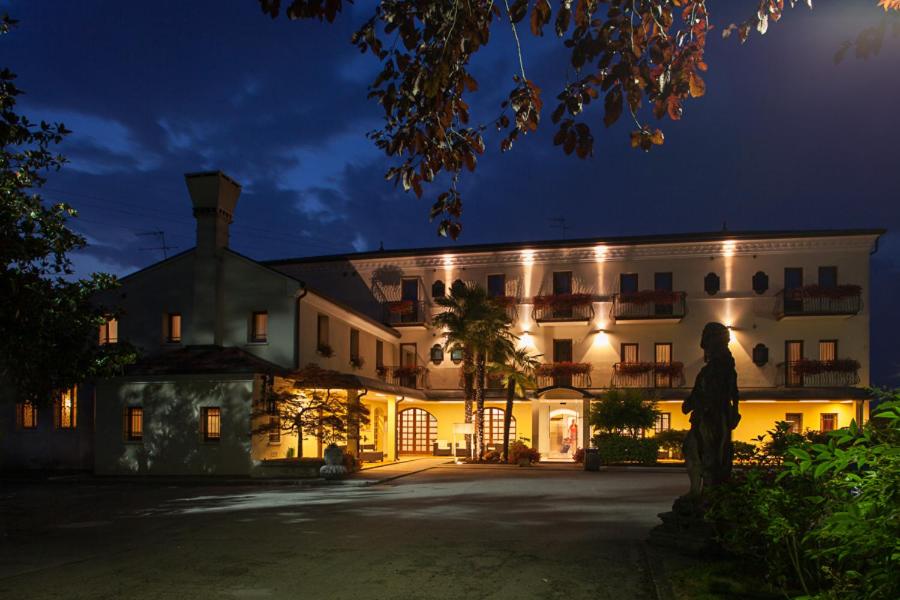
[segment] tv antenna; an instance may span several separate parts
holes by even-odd
[[[570,228],[566,224],[566,219],[563,217],[556,217],[547,219],[551,222],[550,229],[561,229],[562,238],[567,238],[567,232]]]
[[[152,236],[156,238],[158,242],[158,245],[153,247],[139,248],[140,251],[162,251],[164,259],[168,259],[168,250],[177,248],[178,246],[168,246],[165,239],[165,232],[161,230],[155,230],[153,231],[135,233],[138,236],[145,237]]]

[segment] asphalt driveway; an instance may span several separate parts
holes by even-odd
[[[138,483],[49,483],[5,482],[0,497],[0,598],[393,598],[539,598],[543,599],[654,598],[640,544],[657,518],[688,485],[684,473],[628,471],[591,473],[565,468],[516,469],[431,463],[418,465],[426,469],[377,485],[362,485],[360,481],[335,486],[173,485]]]

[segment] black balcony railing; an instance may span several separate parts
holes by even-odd
[[[800,288],[782,290],[776,294],[775,314],[779,318],[787,316],[817,316],[840,315],[854,315],[860,312],[862,306],[861,287],[854,285],[842,285],[834,287],[808,286]]]
[[[533,299],[533,317],[535,321],[540,322],[590,321],[594,318],[593,297],[588,294],[557,294],[559,295],[538,296]]]
[[[504,377],[502,375],[495,373],[487,373],[485,380],[485,389],[492,390],[505,389]],[[461,367],[460,370],[458,384],[459,389],[464,389],[464,377],[463,370]]]
[[[683,364],[679,362],[663,363],[648,363],[640,362],[634,363],[620,362],[614,364],[613,378],[610,387],[617,388],[669,388],[682,387],[684,383]]]
[[[685,292],[660,291],[656,290],[647,290],[638,292],[614,294],[611,317],[616,320],[667,319],[679,319],[685,317]]]
[[[828,361],[803,359],[798,361],[791,361],[778,364],[778,384],[788,387],[844,387],[856,385],[860,380],[858,373],[860,366],[857,360],[851,359],[840,359]]]
[[[430,322],[430,316],[426,301],[404,300],[390,301],[383,303],[383,321],[392,326],[401,326],[422,325]]]
[[[562,386],[581,388],[590,388],[592,384],[591,379],[591,365],[588,363],[550,363],[539,365],[535,374],[536,383],[539,388]]]
[[[377,376],[383,381],[390,384],[415,389],[424,389],[426,385],[427,369],[422,366],[381,366],[376,368]]]

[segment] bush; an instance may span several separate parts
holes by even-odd
[[[613,434],[625,431],[635,438],[639,438],[641,430],[652,428],[659,412],[654,401],[646,401],[640,391],[632,389],[618,390],[614,389],[607,392],[603,399],[592,403],[590,421],[592,427],[607,434]]]
[[[511,464],[517,464],[520,458],[528,458],[529,464],[539,462],[541,454],[537,450],[529,446],[521,440],[517,440],[509,444],[509,457],[508,462]]]
[[[733,457],[736,462],[745,463],[751,463],[758,460],[759,448],[754,444],[741,441],[733,441]]]
[[[674,430],[670,429],[655,433],[653,439],[657,441],[660,449],[667,452],[671,458],[682,458],[682,450],[683,444],[689,430]]]
[[[593,437],[594,446],[598,449],[598,453],[602,464],[634,463],[643,464],[655,464],[658,458],[659,444],[655,438],[637,438],[616,434],[602,433]]]
[[[767,569],[770,581],[788,595],[802,594],[815,599],[856,598],[875,600],[900,598],[900,553],[896,542],[900,537],[900,396],[896,392],[879,407],[875,419],[861,428],[853,421],[849,427],[827,434],[827,443],[814,443],[795,433],[775,441],[784,443],[784,464],[765,462],[735,473],[732,481],[711,491],[707,518],[713,523],[723,547],[746,560],[763,564]],[[769,449],[781,449],[777,443]]]

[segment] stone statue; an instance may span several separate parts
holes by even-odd
[[[684,442],[683,450],[690,481],[690,496],[696,498],[700,496],[704,488],[717,485],[730,477],[733,458],[733,448],[731,433],[739,423],[737,376],[733,357],[728,347],[730,332],[723,324],[711,322],[704,327],[701,343],[706,363],[697,376],[693,389],[682,405],[682,413],[690,413],[690,430]]]
[[[704,490],[727,480],[731,474],[733,455],[731,432],[739,423],[737,378],[734,360],[728,347],[730,333],[723,324],[711,322],[706,325],[702,334],[701,345],[706,363],[696,378],[694,387],[682,406],[683,413],[690,413],[691,428],[682,447],[690,480],[690,492],[674,501],[672,510],[659,515],[663,523],[651,530],[650,539],[652,543],[703,556],[718,550],[713,529],[704,519]]]

